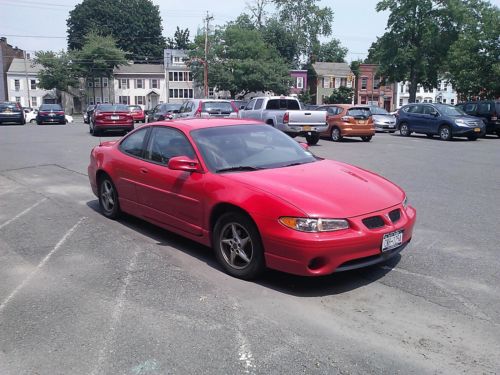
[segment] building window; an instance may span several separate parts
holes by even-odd
[[[188,82],[192,81],[192,74],[191,72],[173,71],[174,72],[169,72],[169,81],[180,82]]]
[[[176,65],[177,64],[181,63],[181,58],[179,56],[175,56],[173,57],[173,61]]]
[[[128,96],[119,96],[119,104],[123,104],[128,105],[130,104],[130,97]]]
[[[403,98],[400,98],[399,101],[399,106],[401,107],[403,104]]]
[[[366,104],[366,96],[362,96],[360,102],[360,104]]]
[[[100,97],[96,97],[95,100],[96,100],[96,104],[100,104],[101,102],[101,98]]]
[[[323,88],[329,88],[330,86],[330,78],[328,77],[323,77]]]
[[[367,88],[367,81],[368,81],[367,77],[362,77],[361,82],[361,88],[362,90],[366,90]]]
[[[35,96],[31,97],[31,107],[34,108],[38,106],[37,99],[37,98],[38,97]]]
[[[340,86],[346,87],[347,85],[347,78],[341,78],[340,81]]]
[[[172,98],[193,98],[193,89],[169,89],[169,97]]]
[[[89,105],[94,105],[95,103],[95,102],[93,97],[89,97],[88,102],[89,100]]]
[[[138,105],[145,105],[145,96],[135,96],[135,104]]]
[[[15,102],[22,104],[21,103],[21,97],[15,97]]]
[[[102,80],[102,86],[106,88],[107,86],[108,88],[108,79],[107,77],[103,77]]]
[[[33,91],[34,90],[37,88],[36,85],[36,80],[32,79],[30,81],[30,87]]]
[[[404,93],[404,85],[401,85],[401,87],[400,92],[403,93]]]
[[[447,100],[446,98],[443,98],[442,101],[443,104],[446,104]]]
[[[380,78],[374,78],[373,85],[373,89],[376,90],[374,89],[379,89],[380,87]]]
[[[87,83],[88,87],[93,87],[93,82],[90,80],[89,79]]]
[[[151,88],[158,89],[159,87],[159,80],[157,79],[151,79],[150,84]]]
[[[19,79],[15,79],[14,81],[14,85],[15,91],[20,91],[20,81]]]
[[[103,103],[109,103],[109,97],[104,97],[103,99]]]
[[[451,99],[450,103],[452,104],[450,105],[454,105],[455,103],[455,99]]]
[[[94,87],[98,88],[101,87],[101,81],[100,77],[95,77],[94,80]]]
[[[304,87],[304,77],[296,77],[296,88],[301,89]]]
[[[119,89],[128,89],[130,88],[129,83],[129,79],[119,79],[118,84],[119,85]]]
[[[143,89],[145,88],[144,83],[144,79],[136,79],[135,82],[135,87],[138,89]]]

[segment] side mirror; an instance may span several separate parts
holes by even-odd
[[[169,159],[168,166],[168,168],[174,170],[178,170],[190,172],[199,172],[201,171],[201,167],[198,161],[199,160],[192,159],[187,156],[177,156]]]
[[[304,150],[308,151],[309,149],[309,145],[307,143],[303,142],[299,142],[299,144]]]
[[[244,110],[245,109],[245,105],[241,105],[239,108],[240,110]]]

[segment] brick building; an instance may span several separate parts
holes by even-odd
[[[383,84],[383,79],[377,74],[378,64],[360,64],[359,70],[359,74],[357,78],[357,90],[356,95],[358,104],[366,104],[375,105],[384,108],[388,111],[394,111],[394,84],[388,83]]]
[[[8,98],[8,88],[7,73],[14,59],[15,58],[24,59],[24,51],[16,47],[9,45],[5,37],[0,37],[0,102],[6,101]]]

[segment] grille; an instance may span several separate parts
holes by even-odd
[[[379,228],[384,226],[384,222],[382,218],[379,216],[373,216],[363,219],[362,221],[367,228],[372,229]]]
[[[400,209],[396,209],[390,212],[389,213],[389,217],[393,223],[394,223],[400,220],[401,216],[401,212]]]

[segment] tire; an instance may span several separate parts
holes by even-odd
[[[370,142],[372,138],[372,136],[362,136],[361,138],[363,142]]]
[[[339,128],[337,127],[333,127],[331,131],[331,140],[335,142],[337,142],[341,141],[343,137]]]
[[[496,133],[497,137],[499,137],[500,139],[500,130],[497,130]]]
[[[32,124],[36,123],[36,119],[31,119],[30,122]]]
[[[476,141],[478,138],[478,136],[476,135],[471,135],[467,137],[469,141]]]
[[[111,179],[108,175],[104,175],[99,182],[99,204],[101,211],[103,215],[110,219],[117,219],[121,215],[121,211],[119,205],[118,197],[115,186]]]
[[[243,279],[248,280],[256,278],[265,268],[263,248],[259,232],[255,224],[248,216],[238,212],[228,212],[219,218],[214,228],[213,237],[213,247],[215,251],[217,259],[225,271],[232,276]]]
[[[429,138],[433,138],[435,136],[432,134],[427,134],[425,135]]]
[[[318,143],[320,136],[318,132],[314,132],[309,135],[307,133],[305,137],[308,145],[315,145]]]
[[[272,120],[268,120],[267,122],[266,120],[266,124],[274,127],[274,122]]]
[[[440,127],[439,132],[439,136],[441,140],[446,141],[451,141],[453,137],[452,134],[450,127],[446,125],[444,125]]]
[[[410,128],[409,128],[407,123],[402,123],[399,128],[399,129],[401,136],[405,136],[407,137],[411,135],[411,133]]]

